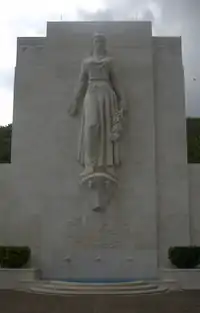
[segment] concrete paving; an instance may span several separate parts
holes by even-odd
[[[164,294],[147,296],[137,296],[91,295],[65,296],[58,296],[40,295],[14,291],[0,291],[0,301],[1,313],[62,313],[66,312],[81,313],[113,313],[111,312],[120,313],[160,313],[200,313],[200,291],[193,291],[173,292]]]

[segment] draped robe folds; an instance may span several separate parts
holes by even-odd
[[[121,96],[116,83],[116,77],[114,71],[112,60],[111,58],[106,56],[106,57],[97,60],[92,57],[85,59],[82,64],[80,76],[74,104],[77,109],[82,103],[83,107],[82,110],[81,125],[78,149],[78,160],[80,164],[86,167],[107,167],[118,166],[120,163],[119,148],[119,141],[115,142],[111,141],[111,136],[112,124],[114,116],[120,109]]]

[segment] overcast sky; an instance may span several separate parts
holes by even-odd
[[[13,85],[14,69],[16,58],[16,38],[20,36],[44,36],[46,31],[46,21],[61,20],[73,20],[152,20],[154,35],[181,35],[183,39],[183,58],[185,69],[186,85],[187,115],[192,116],[200,116],[200,64],[199,60],[200,54],[200,41],[199,37],[200,25],[200,0],[71,0],[29,0],[1,0],[0,21],[0,40],[1,44],[0,49],[0,125],[4,125],[12,122],[13,98]]]

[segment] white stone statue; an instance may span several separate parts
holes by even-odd
[[[79,83],[74,101],[69,109],[69,113],[72,117],[77,114],[81,106],[82,108],[82,116],[80,136],[79,140],[78,159],[80,163],[85,168],[82,174],[82,177],[90,175],[94,173],[106,173],[115,176],[115,172],[114,168],[120,164],[119,147],[119,140],[122,127],[123,108],[122,103],[122,98],[117,83],[112,58],[107,55],[106,46],[106,39],[104,35],[100,34],[95,34],[93,38],[93,48],[91,56],[83,60],[79,81]]]

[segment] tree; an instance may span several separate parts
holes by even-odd
[[[187,121],[187,149],[188,159],[188,163],[200,163],[200,118],[188,118]]]
[[[12,128],[12,124],[11,124],[7,126],[0,126],[0,163],[10,163],[11,161],[11,146]]]

